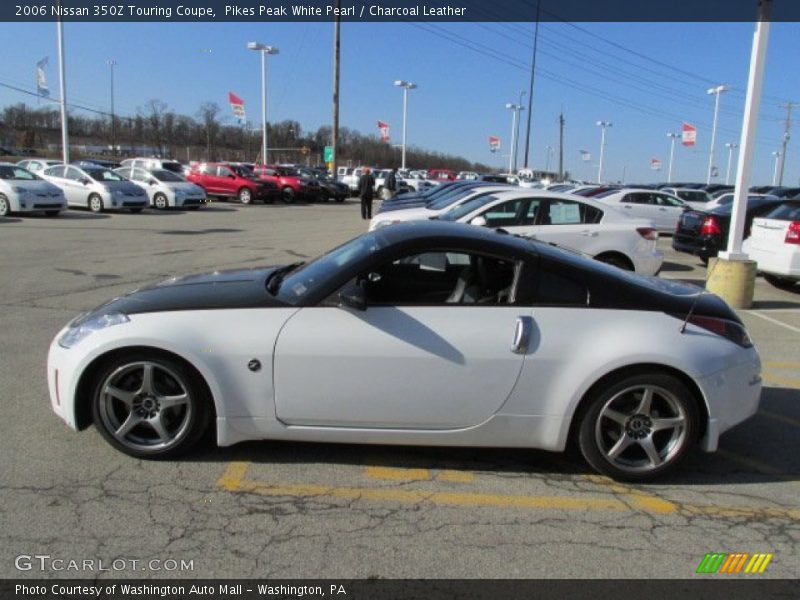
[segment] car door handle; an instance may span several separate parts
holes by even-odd
[[[624,208],[627,209],[631,209],[634,208],[630,205],[624,205]]]
[[[584,230],[580,232],[580,236],[581,235],[589,237],[596,237],[598,236],[598,232],[589,230]]]
[[[517,319],[513,342],[512,341],[511,351],[517,354],[524,354],[528,351],[533,327],[533,319],[529,316],[519,316]]]
[[[659,208],[658,210],[662,212],[666,212],[667,209],[663,207]]]

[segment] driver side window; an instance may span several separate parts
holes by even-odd
[[[514,287],[518,266],[515,261],[455,250],[451,251],[443,250],[409,255],[387,263],[360,275],[356,280],[363,282],[368,305],[393,306],[499,305],[513,304],[515,300]]]

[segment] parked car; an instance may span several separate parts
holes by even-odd
[[[350,190],[348,186],[340,182],[335,180],[326,173],[328,172],[304,167],[298,167],[297,169],[300,174],[305,177],[316,180],[320,187],[320,199],[325,202],[332,200],[343,203],[345,199],[350,196]]]
[[[479,178],[479,174],[474,171],[460,171],[456,176],[456,180],[476,180]]]
[[[84,167],[100,167],[112,170],[119,168],[122,164],[120,162],[103,159],[88,158],[72,161],[70,164],[83,168]]]
[[[204,189],[207,195],[223,198],[235,198],[244,205],[248,205],[257,199],[267,203],[280,198],[280,190],[274,183],[261,180],[243,167],[236,167],[223,163],[199,163],[193,166],[187,177],[189,181],[196,184]]]
[[[37,158],[33,159],[26,159],[16,162],[17,165],[25,169],[34,173],[38,173],[51,166],[64,164],[59,160]]]
[[[780,288],[792,288],[800,279],[800,199],[782,201],[764,215],[753,219],[750,237],[744,241],[743,250],[753,260],[757,261],[758,269],[769,283]]]
[[[764,193],[770,195],[776,197],[780,199],[793,199],[799,195],[800,195],[800,187],[789,187],[777,186],[779,187],[774,187]]]
[[[716,296],[679,282],[638,277],[549,246],[482,228],[427,221],[400,225],[365,234],[308,263],[175,277],[116,298],[71,321],[53,338],[46,370],[52,410],[74,430],[93,425],[114,449],[139,458],[170,458],[191,450],[214,426],[221,447],[252,439],[320,442],[527,447],[559,452],[575,444],[594,470],[623,480],[646,481],[671,471],[698,446],[714,451],[720,434],[757,413],[761,391],[761,361],[739,316]]]
[[[338,175],[337,176],[338,181],[348,186],[351,191],[351,195],[357,194],[359,188],[360,178],[363,172],[364,167],[350,168],[352,167],[339,167],[337,171]]]
[[[732,203],[734,198],[734,193],[730,192],[723,192],[723,193],[704,204],[697,204],[687,203],[695,209],[707,212],[719,207],[728,205]],[[776,197],[764,194],[756,194],[750,193],[748,196],[748,201],[757,198],[777,199]]]
[[[460,181],[443,183],[439,186],[421,193],[412,194],[410,193],[395,197],[382,203],[378,212],[380,214],[387,212],[406,209],[414,207],[420,208],[446,197],[451,197],[456,194],[460,194],[463,190],[496,185],[488,182],[464,180],[466,181]]]
[[[322,200],[322,194],[321,187],[316,179],[301,175],[295,168],[275,165],[256,165],[253,169],[253,173],[261,180],[270,182],[278,186],[283,201],[288,204],[299,200],[312,202]]]
[[[659,189],[660,191],[680,199],[686,203],[689,207],[700,210],[706,210],[712,207],[709,203],[714,199],[707,191],[688,188],[673,188],[667,187]]]
[[[514,187],[507,184],[488,185],[465,187],[457,187],[445,194],[420,206],[415,205],[409,206],[403,209],[387,211],[376,214],[370,221],[369,230],[371,230],[405,221],[413,221],[433,219],[458,206],[473,199],[495,193],[514,189]]]
[[[69,206],[87,208],[93,212],[100,212],[110,209],[126,209],[139,214],[149,203],[146,193],[138,186],[111,170],[99,167],[87,167],[81,168],[74,165],[56,165],[48,168],[41,172],[42,177],[54,184],[62,190]]]
[[[731,215],[733,204],[728,204],[716,208],[708,212],[692,210],[687,211],[682,215],[672,240],[672,248],[678,251],[698,256],[702,262],[707,263],[709,258],[717,256],[719,251],[727,247]],[[747,201],[745,217],[744,238],[750,236],[750,229],[754,218],[766,214],[781,202],[771,197],[755,197]]]
[[[431,169],[427,171],[426,178],[431,180],[446,181],[456,181],[456,174],[454,170],[448,169]]]
[[[149,198],[150,205],[160,210],[171,208],[185,208],[196,209],[207,202],[207,195],[203,188],[186,180],[183,176],[171,171],[161,169],[149,171],[142,168],[121,167],[114,171],[144,189]]]
[[[529,237],[583,253],[600,261],[644,275],[655,275],[663,264],[663,253],[657,249],[657,233],[652,221],[631,218],[609,206],[591,199],[544,191],[511,189],[486,195],[478,195],[437,216],[438,220],[466,223],[504,230],[511,234]]]
[[[139,157],[135,158],[122,160],[120,166],[134,168],[142,168],[146,170],[165,170],[174,172],[182,175],[185,171],[184,167],[178,160],[156,158]]]
[[[678,220],[685,210],[690,208],[685,202],[661,191],[645,189],[624,189],[596,195],[594,199],[610,205],[633,217],[648,219],[654,222],[657,229],[663,232],[673,232],[677,226]]]
[[[390,169],[386,169],[382,170],[377,170],[372,173],[375,181],[374,189],[377,198],[384,200],[391,198],[392,196],[385,191],[385,181],[391,171]],[[395,194],[404,194],[410,191],[406,181],[396,176],[396,189]]]
[[[10,163],[0,162],[0,217],[5,217],[13,213],[25,213],[41,211],[48,216],[56,216],[67,207],[65,196],[59,188],[20,166]]]

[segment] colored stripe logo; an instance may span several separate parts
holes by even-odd
[[[695,573],[708,574],[712,574],[716,573],[723,574],[757,574],[764,573],[767,566],[774,556],[772,553],[706,553]]]

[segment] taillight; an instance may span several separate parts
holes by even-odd
[[[705,217],[702,224],[700,231],[700,235],[721,235],[722,231],[717,220],[715,216],[711,215]]]
[[[720,318],[697,315],[690,315],[688,322],[727,339],[743,347],[748,348],[753,345],[748,333],[744,326],[734,321]]]
[[[646,240],[657,240],[658,236],[657,230],[653,228],[647,227],[640,227],[642,228],[637,228],[637,232]]]
[[[800,244],[800,221],[792,221],[789,225],[784,242],[787,244]]]

